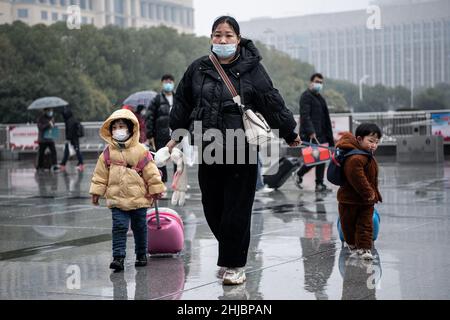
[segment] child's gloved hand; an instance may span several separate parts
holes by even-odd
[[[163,195],[162,193],[157,193],[159,194],[152,194],[151,197],[153,200],[158,200],[162,199]]]
[[[99,204],[99,198],[101,198],[97,195],[92,195],[92,204],[98,206]]]

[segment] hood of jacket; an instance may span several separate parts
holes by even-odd
[[[344,132],[338,142],[336,143],[336,147],[341,149],[350,150],[356,149],[368,152],[366,150],[362,149],[355,136],[350,132]]]
[[[66,121],[73,116],[73,114],[70,108],[64,108],[63,112],[62,113],[64,120]]]
[[[112,113],[110,117],[105,121],[100,129],[100,135],[103,140],[110,144],[120,148],[122,144],[126,148],[139,144],[140,128],[138,120],[132,111],[125,109],[121,109]],[[113,121],[118,119],[126,119],[130,120],[133,124],[133,131],[132,135],[128,140],[123,143],[119,143],[112,138],[112,134],[110,131],[110,126]]]

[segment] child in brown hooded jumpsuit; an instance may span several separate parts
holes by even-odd
[[[343,134],[336,147],[346,150],[358,149],[367,152],[368,156],[359,154],[349,156],[344,163],[345,184],[339,188],[337,195],[339,206],[339,214],[344,238],[350,249],[353,257],[359,256],[364,259],[374,259],[371,253],[373,230],[373,218],[374,206],[377,202],[381,202],[382,198],[378,188],[378,165],[373,155],[378,146],[379,140],[382,136],[380,128],[377,125],[369,123],[362,123],[356,130],[355,135],[349,132]]]

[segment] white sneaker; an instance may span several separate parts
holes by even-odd
[[[227,268],[224,274],[223,279],[223,284],[226,285],[236,285],[241,284],[245,281],[246,281],[245,269],[243,268]]]
[[[372,254],[370,249],[364,249],[361,254],[361,258],[365,260],[373,260],[374,258]]]
[[[272,188],[270,188],[266,186],[263,187],[263,188],[256,191],[258,193],[269,193],[274,191],[274,189]]]
[[[223,279],[223,277],[227,269],[226,267],[220,267],[216,274],[217,278],[222,279]]]

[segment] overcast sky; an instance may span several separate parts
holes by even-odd
[[[220,0],[194,0],[195,20],[195,31],[197,35],[202,35],[209,36],[210,34],[213,21],[218,17],[226,14],[234,16],[239,22],[249,20],[253,18],[266,16],[269,17],[283,17],[310,14],[366,9],[371,0]]]

